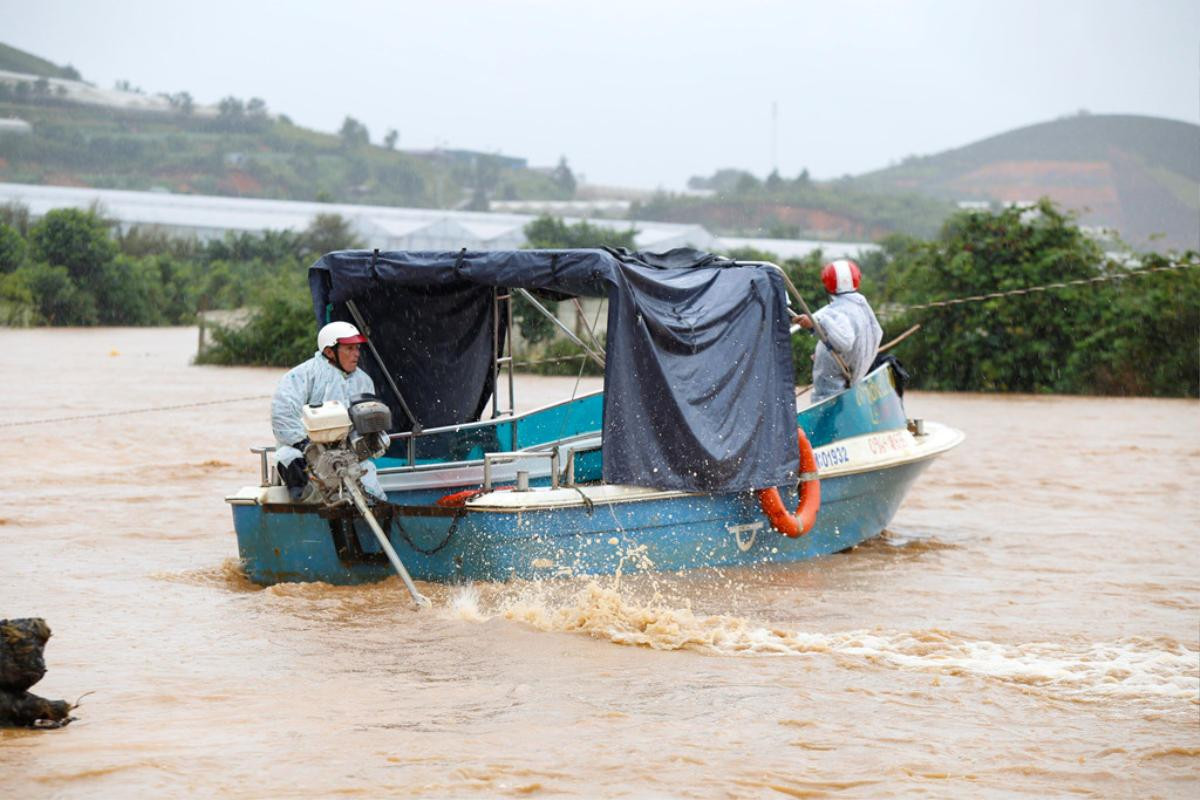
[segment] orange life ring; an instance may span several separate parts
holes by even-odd
[[[797,434],[800,457],[800,470],[802,479],[799,488],[800,499],[799,505],[794,514],[785,507],[776,487],[759,490],[758,495],[761,508],[777,531],[793,538],[806,534],[814,527],[820,504],[820,482],[816,476],[817,466],[813,450],[802,429],[798,428]],[[813,477],[804,479],[805,474]]]

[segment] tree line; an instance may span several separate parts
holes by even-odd
[[[792,179],[773,171],[764,180],[742,169],[722,169],[707,177],[692,177],[687,184],[692,191],[704,193],[683,195],[661,192],[634,204],[630,215],[637,219],[695,223],[725,234],[779,238],[836,238],[854,241],[870,241],[882,232],[903,232],[920,237],[932,237],[953,209],[952,204],[914,193],[870,191],[848,176],[827,183],[812,180],[806,168]]]
[[[936,239],[926,241],[902,236],[885,240],[883,249],[866,263],[878,304],[896,306],[887,326],[895,333],[920,322],[923,330],[900,347],[917,372],[917,385],[926,389],[1116,395],[1197,397],[1200,392],[1200,254],[1193,250],[1177,253],[1107,253],[1075,224],[1074,219],[1046,199],[1031,208],[1011,208],[993,213],[963,212],[950,217]],[[912,310],[906,307],[940,300],[998,293],[1015,292],[974,302]],[[1074,281],[1084,282],[1025,294],[1021,290]]]
[[[1200,397],[1200,253],[1109,255],[1054,204],[1044,200],[1035,207],[954,214],[934,238],[891,236],[876,251],[862,255],[863,291],[877,309],[888,340],[918,323],[923,328],[894,350],[909,368],[915,389]],[[191,325],[201,310],[253,307],[257,311],[244,327],[215,331],[214,344],[199,360],[223,364],[292,365],[312,354],[313,320],[306,279],[307,267],[325,251],[363,246],[345,218],[322,214],[304,231],[231,234],[205,242],[136,229],[122,232],[97,209],[57,209],[34,221],[22,206],[0,207],[0,325]],[[542,217],[525,229],[530,246],[549,248],[633,246],[636,232]],[[818,279],[823,253],[781,262],[773,254],[743,250],[726,254],[733,258],[780,262],[813,307],[825,293]],[[541,343],[543,358],[566,358],[576,354],[531,307],[519,302],[514,315],[526,341]],[[807,383],[813,338],[802,334],[793,338],[798,383]],[[992,294],[1003,295],[954,305],[915,308],[932,302]],[[561,361],[541,369],[577,373],[579,361]],[[1039,290],[1074,280],[1087,283]]]
[[[883,241],[880,250],[862,255],[863,291],[875,308],[889,340],[917,324],[922,327],[894,350],[910,372],[914,388],[932,390],[1180,397],[1200,397],[1200,255],[1195,251],[1168,254],[1123,252],[1107,253],[1075,223],[1074,217],[1044,199],[1031,208],[958,212],[946,220],[937,236],[927,239],[895,234]],[[824,296],[818,272],[825,259],[819,251],[805,259],[786,262],[785,267],[810,301]],[[803,374],[815,343],[811,335],[794,338],[798,381],[807,382]],[[943,306],[928,306],[932,302],[993,295],[1003,295]],[[769,255],[741,252],[740,257]]]
[[[305,232],[274,231],[261,234],[234,233],[209,241],[170,236],[158,230],[122,229],[96,209],[61,208],[33,221],[27,208],[16,204],[0,207],[0,325],[109,326],[193,325],[199,311],[263,305],[278,296],[291,296],[305,289],[305,268],[319,255],[330,250],[359,245],[347,220],[337,215],[318,215]]]

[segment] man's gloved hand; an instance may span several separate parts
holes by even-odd
[[[308,481],[307,464],[305,457],[298,457],[285,466],[278,466],[279,474],[293,499],[299,499]]]

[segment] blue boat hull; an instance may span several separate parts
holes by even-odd
[[[875,372],[851,389],[799,413],[798,422],[817,451],[822,500],[814,529],[804,536],[792,539],[775,532],[762,510],[756,493],[693,494],[586,485],[577,490],[559,490],[557,502],[544,501],[550,495],[503,493],[510,501],[442,508],[435,501],[459,487],[442,486],[389,493],[390,506],[379,513],[391,543],[414,578],[431,581],[531,579],[564,575],[612,574],[617,571],[668,570],[800,561],[844,550],[880,534],[896,512],[913,482],[940,450],[917,451],[889,371]],[[343,512],[340,516],[312,505],[247,501],[232,505],[239,549],[248,577],[261,585],[295,580],[347,584],[381,580],[393,573],[365,522]],[[535,415],[521,421],[517,445],[546,421]],[[793,508],[798,501],[794,487],[779,487],[783,500]],[[447,448],[462,453],[475,444],[446,439]],[[564,407],[552,407],[540,413],[555,421]],[[893,458],[884,451],[894,445],[904,452]],[[580,408],[599,410],[595,399]],[[599,472],[599,459],[588,471]],[[563,428],[558,422],[541,428]]]
[[[822,481],[822,506],[816,527],[804,537],[790,538],[775,532],[763,515],[755,494],[695,495],[581,507],[513,512],[478,511],[443,517],[395,516],[388,527],[389,539],[414,578],[433,581],[529,579],[553,576],[663,570],[800,561],[844,550],[880,534],[896,512],[908,490],[928,462],[917,462],[884,470]],[[329,520],[316,513],[273,513],[255,505],[233,507],[239,545],[249,579],[261,585],[287,581],[322,581],[338,584],[378,581],[392,575],[371,532],[360,519],[352,523],[363,558],[348,561],[339,555]],[[795,503],[794,491],[784,498]]]

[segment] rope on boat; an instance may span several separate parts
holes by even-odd
[[[910,311],[945,307],[1008,297],[1038,293],[1075,286],[1095,284],[1112,281],[1117,281],[1148,274],[1185,269],[1200,266],[1200,262],[1176,262],[1175,263],[1158,267],[1130,271],[1048,284],[1040,286],[1021,288],[966,297],[935,301],[921,304],[888,306],[889,316]]]
[[[271,399],[272,395],[257,395],[242,397],[147,408],[135,409],[35,420],[0,423],[0,428],[38,425],[127,415],[185,409],[215,405]]]
[[[569,487],[576,491],[580,496],[588,516],[590,517],[594,514],[595,506],[594,501],[577,485]]]
[[[445,537],[441,543],[431,549],[424,549],[414,543],[400,522],[397,516],[392,517],[390,526],[394,526],[401,537],[413,550],[424,555],[429,556],[436,554],[448,545],[457,531],[460,523],[466,513],[465,508],[461,508],[453,517]]]

